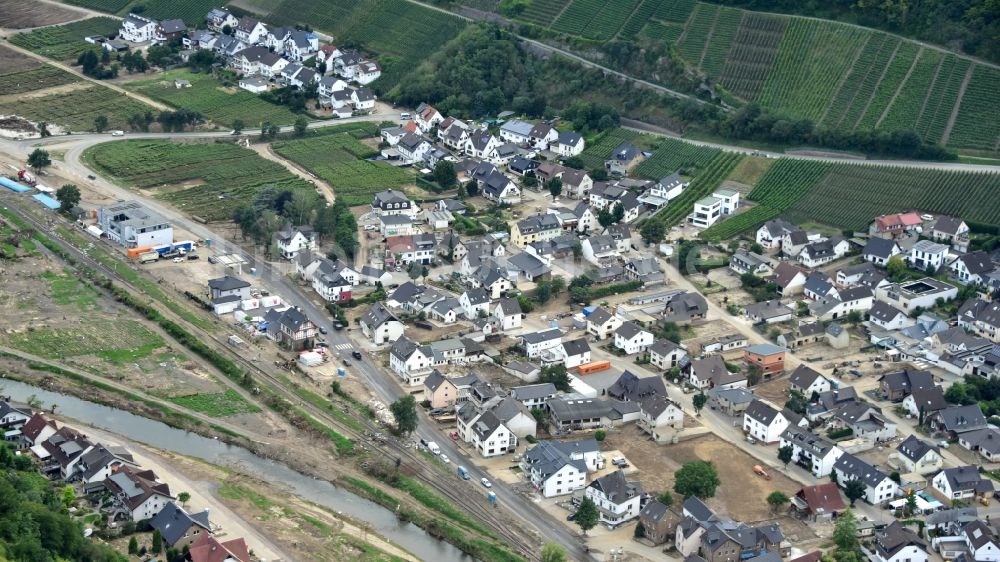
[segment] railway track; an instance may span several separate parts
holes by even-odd
[[[203,329],[185,319],[168,308],[153,301],[157,311],[200,338],[214,342],[218,350],[243,367],[270,390],[321,422],[389,461],[399,458],[407,462],[414,471],[414,478],[456,504],[481,521],[508,544],[530,559],[537,559],[538,541],[526,540],[533,536],[540,540],[536,533],[512,524],[515,518],[503,515],[505,508],[487,502],[485,494],[480,494],[478,489],[457,483],[465,483],[454,473],[445,477],[412,448],[394,438],[382,440],[372,439],[369,435],[385,432],[385,428],[362,416],[356,418],[366,429],[360,432],[330,415],[327,411],[300,397],[275,374],[232,351],[226,339]],[[56,227],[60,222],[42,222],[33,213],[20,208],[20,199],[5,194],[2,199],[11,204],[7,205],[19,218],[54,241],[81,263],[103,274],[136,295],[145,294],[144,290],[136,286],[117,271],[91,256],[88,252],[60,235]],[[246,391],[237,383],[222,375],[218,380],[237,391]]]

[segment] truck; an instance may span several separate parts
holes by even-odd
[[[157,261],[160,257],[160,254],[154,251],[150,251],[139,255],[139,261],[143,264]]]
[[[463,479],[464,480],[470,480],[470,476],[468,470],[463,466],[458,466],[457,469],[457,475]]]
[[[29,186],[34,187],[37,182],[34,176],[24,169],[20,169],[17,173],[17,181],[18,181]]]

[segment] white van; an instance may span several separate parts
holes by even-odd
[[[408,120],[411,118],[411,114],[407,112],[404,112],[400,114],[400,119],[403,120]]]
[[[111,132],[112,137],[113,136],[124,136],[125,132],[122,130],[115,130]]]

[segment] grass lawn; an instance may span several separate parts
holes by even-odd
[[[206,393],[183,396],[170,397],[169,400],[183,407],[215,417],[226,417],[235,415],[261,412],[259,408],[243,399],[235,390],[229,389],[224,392],[216,393]]]
[[[15,348],[40,357],[59,359],[75,356],[94,355],[113,363],[129,363],[150,355],[157,349],[166,345],[161,337],[147,328],[140,322],[132,320],[90,319],[82,326],[75,328],[38,328],[8,336],[9,345]]]
[[[159,74],[154,78],[139,80],[125,84],[126,88],[175,107],[199,112],[209,121],[228,127],[237,119],[242,120],[248,128],[256,128],[265,122],[280,125],[290,125],[300,116],[285,107],[272,104],[249,92],[238,88],[225,88],[212,76],[205,74],[197,74],[185,69],[178,69]],[[173,81],[177,79],[188,80],[191,84],[190,88],[176,88]]]
[[[92,286],[82,283],[79,279],[66,275],[60,275],[47,271],[41,274],[42,278],[50,283],[51,296],[56,303],[62,305],[74,305],[82,311],[88,311],[101,310],[96,301],[96,297],[100,294]]]

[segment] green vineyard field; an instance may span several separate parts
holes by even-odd
[[[127,118],[136,113],[144,113],[154,109],[141,102],[99,85],[94,85],[85,88],[35,97],[24,97],[14,100],[0,101],[0,114],[14,114],[36,122],[43,121],[53,125],[58,125],[72,132],[92,131],[94,127],[94,120],[99,115],[107,116],[110,129],[127,129]]]
[[[13,35],[9,40],[13,44],[58,61],[76,60],[85,50],[92,49],[97,50],[98,46],[85,42],[84,37],[92,35],[103,35],[108,36],[117,34],[120,24],[118,20],[108,17],[95,17],[62,25],[46,27],[34,30],[30,32]]]
[[[0,75],[0,91],[3,95],[16,94],[39,90],[70,83],[76,81],[76,77],[71,74],[48,64],[27,70]]]

